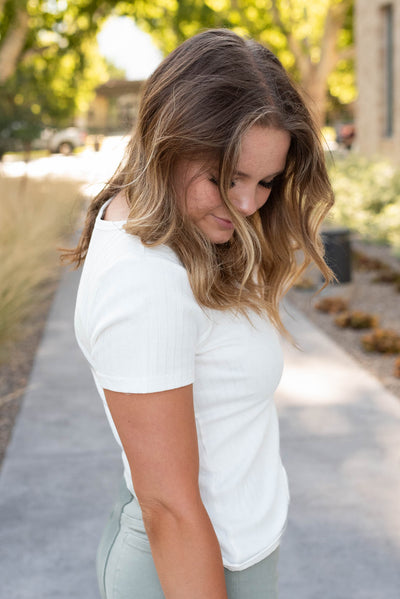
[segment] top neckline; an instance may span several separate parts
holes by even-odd
[[[102,217],[107,207],[113,199],[114,195],[106,201],[100,208],[95,221],[95,230],[114,231],[118,230],[132,238],[137,238],[140,242],[139,238],[125,231],[124,227],[128,220],[112,221],[104,220]],[[146,248],[159,255],[161,254],[167,256],[179,265],[184,266],[174,250],[165,244],[161,244],[151,248]]]
[[[111,221],[103,219],[104,212],[111,202],[114,196],[110,197],[101,207],[96,218],[95,225],[96,228],[109,230],[117,228],[122,230],[127,221],[126,219],[124,220]]]

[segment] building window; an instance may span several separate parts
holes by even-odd
[[[393,14],[393,4],[389,4],[383,7],[384,43],[384,67],[383,71],[384,77],[384,83],[383,87],[384,91],[384,135],[387,137],[392,137],[394,130],[394,74],[393,63],[394,55]]]

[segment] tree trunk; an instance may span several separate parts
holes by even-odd
[[[8,30],[0,49],[0,83],[4,83],[7,79],[13,75],[15,71],[24,46],[28,30],[29,17],[25,7],[17,10],[15,21]]]
[[[305,93],[307,103],[314,117],[316,123],[319,128],[321,128],[325,125],[327,106],[327,90],[328,92],[327,78],[323,77],[319,68],[319,64],[317,65],[312,65],[307,74],[302,81],[302,87]]]
[[[319,63],[312,62],[307,44],[302,40],[298,40],[290,29],[284,23],[277,0],[272,0],[272,7],[275,23],[287,37],[288,45],[294,56],[301,78],[301,83],[312,112],[319,127],[323,127],[326,119],[328,86],[328,77],[335,67],[339,58],[337,47],[338,37],[343,24],[350,4],[350,0],[342,0],[338,2],[331,0],[327,12],[322,36],[320,44],[321,53]]]

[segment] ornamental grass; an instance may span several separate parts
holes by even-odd
[[[7,356],[8,343],[23,335],[24,323],[32,314],[37,306],[47,297],[60,272],[58,247],[67,241],[75,226],[82,206],[82,201],[79,190],[80,184],[73,181],[48,178],[38,180],[25,177],[11,178],[0,175],[0,358],[2,362]]]

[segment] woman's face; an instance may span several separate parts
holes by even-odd
[[[263,206],[268,199],[272,188],[274,179],[284,170],[290,142],[290,135],[286,131],[268,127],[252,126],[242,138],[240,154],[237,167],[229,194],[229,199],[241,214],[246,217],[252,215]],[[189,217],[213,243],[226,243],[233,234],[234,226],[219,193],[217,178],[218,174],[212,168],[205,170],[202,162],[182,160],[177,166],[176,177],[178,192],[178,200]]]

